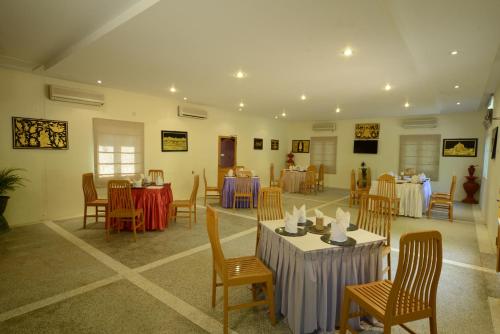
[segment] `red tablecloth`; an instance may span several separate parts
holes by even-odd
[[[144,215],[146,230],[164,230],[168,225],[168,220],[167,220],[169,204],[173,201],[173,196],[170,183],[168,183],[161,188],[157,187],[145,188],[132,188],[132,195],[134,202],[135,208],[142,208],[144,212]]]

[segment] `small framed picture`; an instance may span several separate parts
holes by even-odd
[[[271,139],[271,150],[279,150],[279,140]]]
[[[309,153],[310,140],[292,140],[292,153]]]
[[[478,138],[459,138],[457,139],[443,139],[443,143],[442,154],[443,157],[477,157],[477,152]]]
[[[263,148],[263,139],[261,138],[254,138],[254,150],[262,150]]]
[[[162,152],[177,152],[188,151],[188,133],[181,131],[171,131],[161,130],[161,137],[162,143],[161,141]]]

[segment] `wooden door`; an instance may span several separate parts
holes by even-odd
[[[235,168],[237,160],[237,138],[229,136],[219,136],[218,143],[218,185],[219,189],[222,189],[224,179],[224,175],[231,169]]]

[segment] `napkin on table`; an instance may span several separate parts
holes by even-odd
[[[228,174],[227,172],[227,176],[233,176],[234,174],[234,173],[233,169],[229,169]]]
[[[426,176],[424,173],[420,173],[422,174],[419,174],[420,181],[423,182],[425,181],[427,177]]]
[[[163,185],[164,182],[162,177],[160,176],[158,176],[155,183],[157,183],[155,184],[159,186]]]
[[[350,223],[350,212],[345,212],[339,207],[336,212],[336,220],[332,221],[331,226],[331,231],[330,240],[337,242],[343,242],[347,240],[347,229]]]
[[[411,178],[411,183],[420,183],[421,181],[420,176],[418,175],[413,175]]]
[[[307,221],[306,214],[306,207],[304,203],[298,210],[294,205],[293,210],[293,215],[297,217],[298,219],[298,223],[304,223]]]
[[[251,170],[251,173],[252,177],[256,176],[256,174],[254,170]]]
[[[298,229],[297,225],[298,221],[298,217],[294,215],[290,215],[287,211],[286,213],[285,216],[285,231],[289,233],[297,233]]]

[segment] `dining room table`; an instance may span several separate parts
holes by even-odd
[[[300,184],[304,182],[306,177],[306,170],[302,171],[285,169],[282,172],[282,176],[281,180],[283,192],[287,192],[292,193],[300,192]]]
[[[407,179],[396,181],[396,195],[400,200],[399,215],[417,218],[421,218],[427,212],[430,199],[432,192],[430,179],[426,179],[423,181],[414,183]],[[372,181],[369,193],[377,195],[378,181]]]
[[[234,193],[235,189],[236,177],[234,176],[225,176],[224,178],[222,190],[222,208],[232,208],[233,206]],[[253,204],[254,208],[257,208],[258,202],[258,195],[260,188],[260,177],[256,176],[252,177],[252,188]],[[248,200],[243,200],[237,199],[236,204],[236,208],[249,208],[250,204]]]
[[[307,333],[320,332],[335,333],[335,327],[340,325],[341,305],[343,299],[345,286],[368,283],[382,279],[383,275],[381,250],[386,238],[361,229],[347,232],[347,236],[356,240],[355,246],[338,246],[327,243],[321,239],[321,235],[315,234],[309,232],[303,236],[289,237],[277,233],[276,229],[284,226],[284,220],[261,221],[258,256],[271,270],[275,279],[275,295],[276,313],[284,317],[286,322],[293,333]],[[361,330],[360,318],[351,318],[350,325],[356,329]],[[308,219],[315,223],[315,216]]]
[[[173,200],[173,195],[170,182],[165,184],[156,186],[155,185],[140,187],[132,187],[131,191],[134,204],[136,209],[142,208],[144,213],[145,226],[147,231],[162,230],[168,227],[168,211],[169,205]]]

